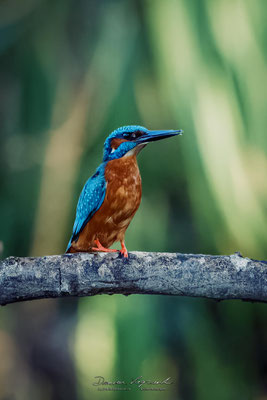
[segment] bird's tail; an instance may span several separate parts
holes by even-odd
[[[65,252],[65,254],[72,253],[77,253],[77,250],[75,249],[71,246],[67,248]]]
[[[72,243],[72,237],[69,241],[69,242],[66,249],[65,253],[71,253],[74,252],[70,250],[72,250],[72,245],[71,247]]]

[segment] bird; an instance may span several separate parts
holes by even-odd
[[[94,174],[88,179],[83,188],[78,201],[76,212],[76,216],[71,237],[67,246],[66,253],[88,252],[118,252],[118,250],[109,248],[115,242],[121,242],[121,248],[120,253],[124,258],[128,258],[128,252],[125,243],[125,233],[140,204],[142,192],[141,178],[136,157],[139,152],[149,143],[182,134],[183,130],[149,130],[143,126],[135,125],[123,126],[113,131],[104,142],[103,160],[101,164],[96,170]]]

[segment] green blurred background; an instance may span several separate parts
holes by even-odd
[[[1,218],[0,235],[2,256],[33,256],[63,253],[70,236],[78,197],[84,183],[101,162],[103,141],[111,131],[122,125],[139,124],[151,129],[184,129],[184,136],[148,146],[138,157],[143,181],[143,196],[141,206],[126,234],[128,250],[229,254],[239,250],[244,256],[267,260],[266,232],[267,220],[267,112],[266,107],[267,49],[266,0],[101,0],[0,0],[0,90]],[[81,299],[45,300],[10,305],[0,309],[0,400],[39,400],[135,399],[194,400],[267,399],[267,311],[265,305],[228,301],[219,304],[209,300],[135,295],[127,297],[116,295]],[[146,379],[164,379],[170,375],[174,383],[163,393],[135,391],[128,393],[100,393],[91,385],[97,374],[109,380],[128,380],[142,375]]]

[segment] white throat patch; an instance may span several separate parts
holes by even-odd
[[[126,153],[123,157],[128,157],[133,155],[137,155],[146,145],[148,143],[144,143],[137,145],[137,146]]]

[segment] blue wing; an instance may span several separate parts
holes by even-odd
[[[78,238],[79,234],[83,229],[87,223],[92,217],[96,211],[100,208],[104,200],[106,191],[106,182],[104,174],[105,168],[106,163],[102,163],[96,172],[85,184],[79,198],[76,211],[76,218],[74,223],[72,235],[67,247],[66,252],[70,247],[72,241]]]

